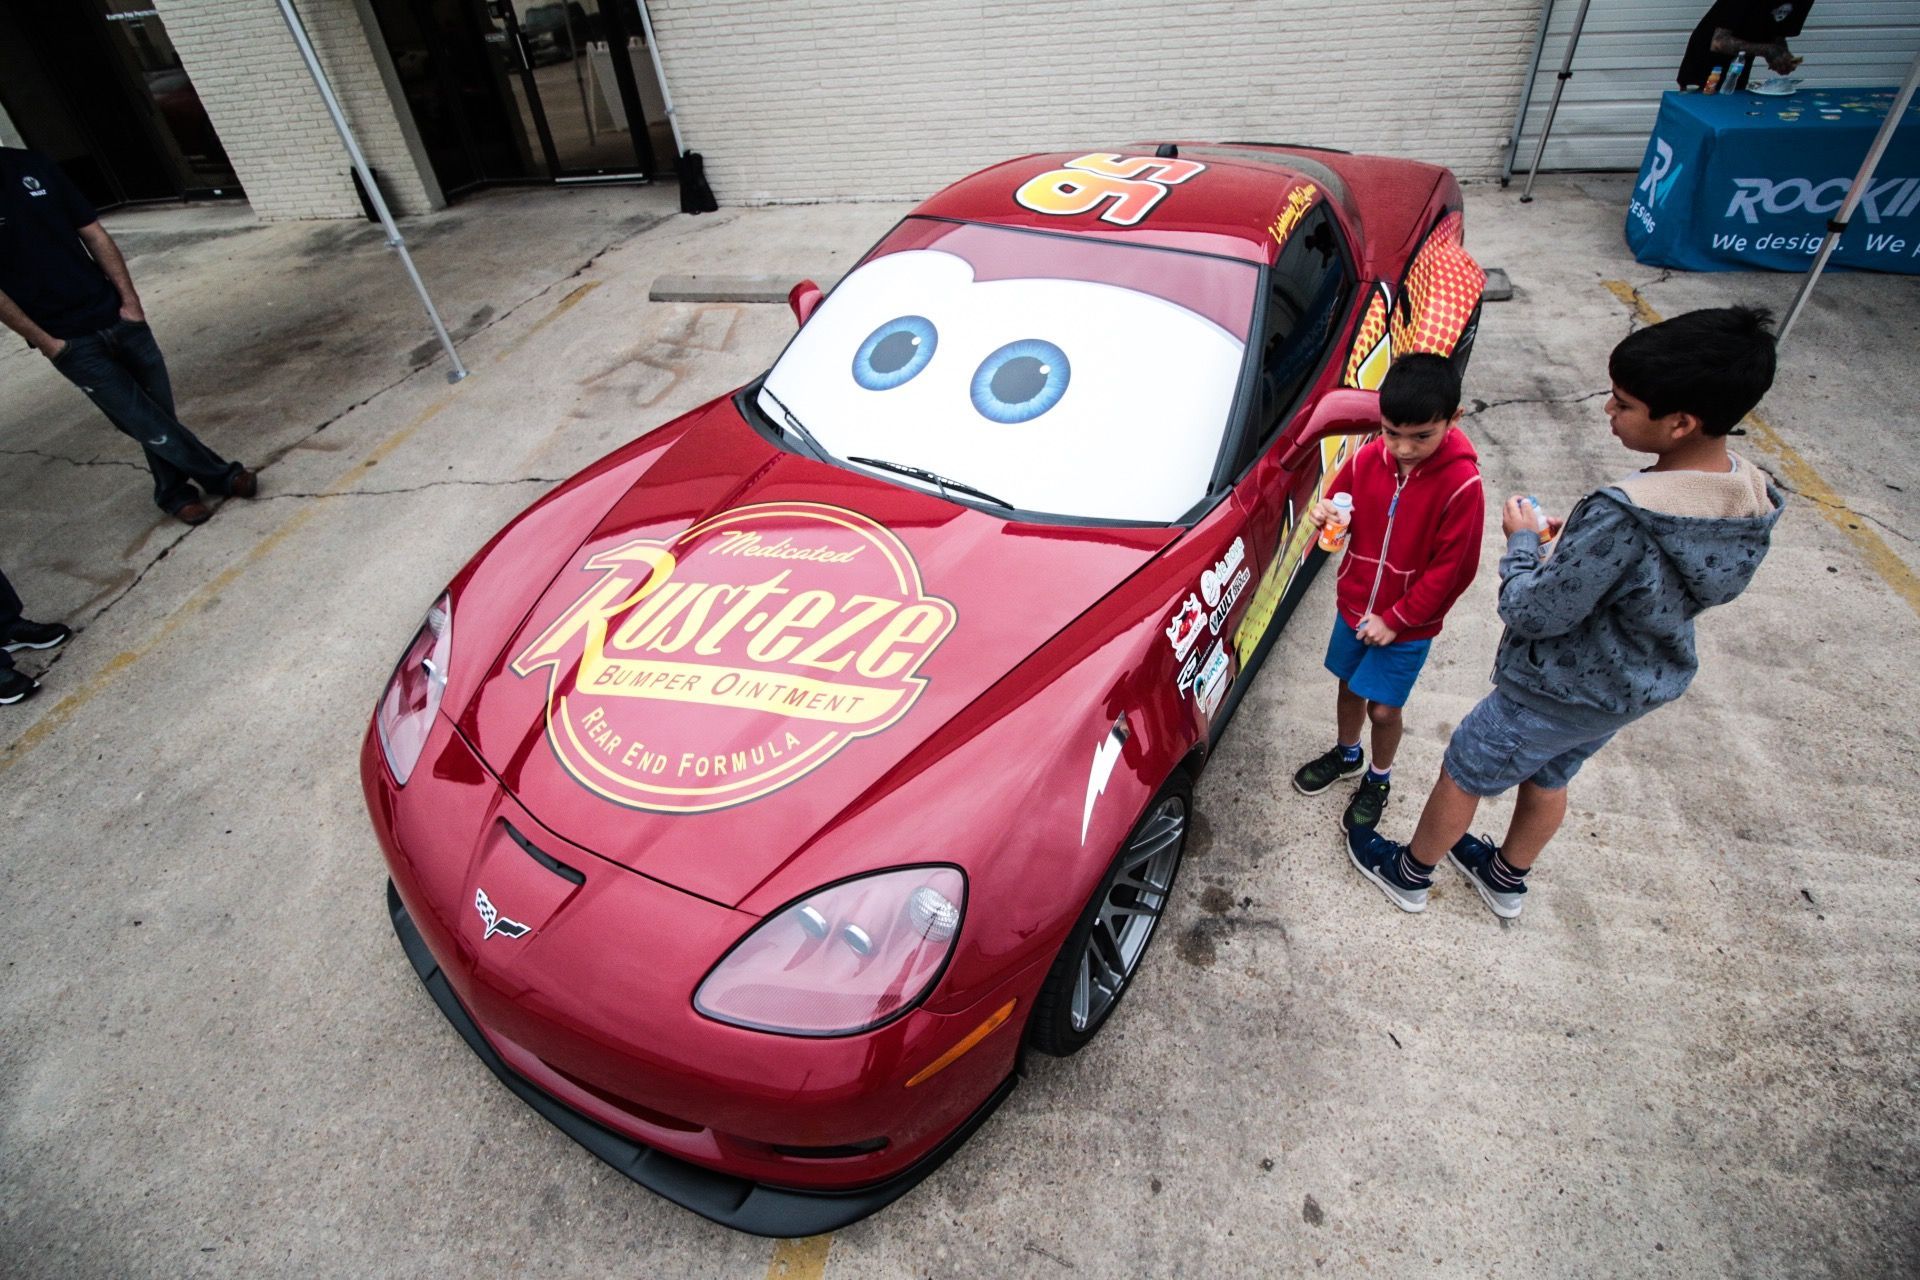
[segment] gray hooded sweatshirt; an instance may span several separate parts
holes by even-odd
[[[1500,565],[1499,614],[1507,625],[1495,659],[1493,682],[1510,698],[1548,715],[1608,732],[1683,694],[1697,670],[1693,620],[1701,611],[1733,599],[1747,586],[1769,546],[1771,532],[1783,510],[1783,498],[1759,469],[1736,457],[1730,472],[1643,472],[1586,496],[1572,511],[1551,554],[1543,558],[1538,536],[1529,530],[1513,534]]]

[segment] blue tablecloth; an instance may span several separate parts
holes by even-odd
[[[1803,89],[1788,98],[1739,92],[1711,95],[1667,91],[1632,195],[1626,222],[1627,243],[1641,263],[1700,271],[1763,268],[1803,273],[1816,253],[1895,95],[1891,89]],[[1915,96],[1830,261],[1832,265],[1920,274],[1920,96]]]

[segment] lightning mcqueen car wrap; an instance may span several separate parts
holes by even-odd
[[[1468,356],[1484,277],[1462,247],[1459,187],[1443,168],[1301,147],[1184,143],[1018,158],[966,178],[914,210],[826,297],[804,282],[793,291],[799,332],[766,377],[635,440],[546,495],[498,534],[454,579],[400,658],[362,746],[364,792],[390,872],[389,909],[405,950],[442,1010],[502,1081],[572,1137],[644,1185],[716,1221],[770,1236],[814,1235],[865,1215],[904,1193],[970,1134],[1013,1087],[1025,1049],[1071,1054],[1098,1032],[1136,973],[1174,884],[1190,819],[1193,783],[1319,560],[1303,513],[1347,448],[1377,424],[1376,384],[1396,350]]]

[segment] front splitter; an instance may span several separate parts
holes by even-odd
[[[1012,1092],[1019,1076],[1011,1074],[970,1117],[917,1163],[881,1183],[846,1191],[812,1191],[771,1186],[701,1167],[607,1129],[512,1070],[492,1047],[459,1000],[389,880],[386,895],[393,926],[412,965],[435,1002],[483,1063],[511,1090],[561,1131],[620,1173],[666,1199],[721,1225],[759,1236],[789,1238],[826,1234],[870,1215],[904,1195],[946,1161]]]

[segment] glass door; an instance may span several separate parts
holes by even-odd
[[[551,173],[557,181],[629,179],[646,176],[652,166],[651,147],[630,60],[623,55],[628,43],[627,20],[618,4],[602,5],[601,0],[487,0],[487,15],[494,28],[488,41],[513,66],[516,104],[540,138]]]
[[[147,104],[180,193],[187,196],[217,196],[238,194],[239,183],[219,139],[154,7],[136,0],[102,0],[109,44]]]

